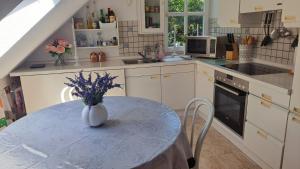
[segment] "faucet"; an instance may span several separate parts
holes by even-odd
[[[147,56],[147,51],[148,53],[151,49],[151,46],[145,46],[143,52],[144,53],[138,52],[139,55],[143,57],[143,60],[147,60],[148,59]]]

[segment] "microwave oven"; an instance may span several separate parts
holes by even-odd
[[[185,54],[187,55],[191,55],[192,57],[215,58],[216,58],[217,39],[216,37],[206,36],[188,36],[186,39]]]

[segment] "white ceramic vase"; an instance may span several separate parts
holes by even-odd
[[[82,111],[82,119],[88,126],[95,127],[102,125],[108,118],[108,114],[106,109],[104,105],[100,103],[94,106],[85,106],[83,110]]]

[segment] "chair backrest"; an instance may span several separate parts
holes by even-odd
[[[194,147],[193,145],[194,141],[195,121],[196,117],[197,118],[199,111],[200,113],[199,109],[204,106],[208,109],[207,119],[203,119],[205,120],[205,124],[204,124],[200,133],[197,140],[194,153],[194,158],[196,163],[195,165],[195,169],[198,169],[199,167],[199,160],[200,154],[203,144],[204,140],[211,125],[214,117],[214,107],[212,103],[212,102],[207,99],[203,98],[193,98],[188,104],[185,109],[184,118],[184,124],[183,126],[185,130],[187,129],[187,125],[188,117],[190,114],[190,110],[193,110],[191,116],[192,114],[192,120],[190,136],[190,145],[193,151]],[[188,132],[186,131],[187,133],[188,135]]]

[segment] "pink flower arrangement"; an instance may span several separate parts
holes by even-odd
[[[72,44],[70,44],[67,40],[61,39],[57,39],[52,42],[46,45],[46,51],[50,53],[52,57],[56,56],[57,55],[62,55],[66,53],[70,54],[71,52]]]

